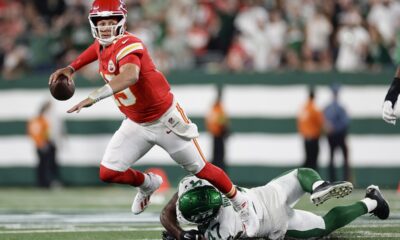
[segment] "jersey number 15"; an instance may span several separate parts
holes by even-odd
[[[136,102],[136,98],[132,92],[129,88],[126,88],[126,89],[118,93],[114,96],[114,99],[118,107],[119,107],[122,105],[126,107],[129,106],[134,105]]]
[[[127,107],[135,104],[136,102],[136,98],[132,92],[129,87],[122,91],[121,91],[114,95],[114,100],[116,103],[119,108],[121,105]],[[111,81],[115,76],[111,74],[103,74],[101,71],[100,74],[102,77],[107,83]]]

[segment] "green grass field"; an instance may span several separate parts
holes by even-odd
[[[63,188],[49,191],[32,188],[0,188],[0,240],[81,240],[91,240],[160,239],[162,228],[159,222],[159,212],[173,192],[168,192],[164,196],[158,195],[153,198],[153,204],[143,213],[137,216],[130,213],[130,206],[135,193],[130,187],[100,187],[96,188]],[[385,190],[383,191],[391,206],[391,217],[387,220],[383,221],[368,215],[363,216],[344,228],[340,229],[324,239],[400,239],[400,195],[393,190]],[[313,206],[309,201],[308,196],[303,198],[296,207],[312,211],[319,214],[323,214],[334,206],[348,204],[364,197],[364,190],[357,190],[344,199],[333,199],[318,207]]]

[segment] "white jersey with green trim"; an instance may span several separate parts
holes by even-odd
[[[201,230],[204,231],[204,235],[206,239],[213,240],[228,240],[236,238],[234,237],[242,236],[244,231],[243,225],[240,218],[238,213],[234,210],[229,200],[224,196],[224,204],[221,208],[216,218],[210,221],[210,223],[205,226],[201,226],[206,229]]]
[[[280,186],[273,184],[268,184],[263,186],[249,189],[241,188],[252,202],[260,222],[260,229],[256,236],[261,237],[268,237],[271,239],[279,239],[283,238],[287,230],[288,222],[288,215],[291,209],[286,204],[285,198],[281,193]],[[231,239],[243,235],[243,225],[240,218],[239,213],[234,210],[229,200],[225,197],[223,197],[223,204],[216,218],[210,221],[210,223],[203,227],[204,234],[207,239],[214,240],[220,239],[222,240]],[[184,193],[199,186],[211,185],[208,181],[200,179],[194,176],[191,176],[183,178],[179,185],[178,195],[179,197]],[[181,223],[189,224],[189,222],[184,219],[177,206],[176,208],[178,219]]]

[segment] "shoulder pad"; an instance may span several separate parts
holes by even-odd
[[[117,52],[116,56],[116,60],[118,61],[127,55],[131,53],[135,53],[142,54],[142,53],[144,49],[143,43],[137,38],[132,35],[125,35],[116,41],[116,52]]]

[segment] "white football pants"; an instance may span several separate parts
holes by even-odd
[[[271,239],[281,239],[285,234],[289,230],[306,231],[318,228],[321,229],[325,229],[325,224],[323,218],[310,212],[294,209],[292,208],[305,193],[302,188],[297,177],[297,169],[296,169],[274,179],[265,185],[260,187],[250,189],[249,194],[253,195],[253,202],[257,210],[257,213],[261,221],[258,236],[267,236]]]
[[[286,203],[289,209],[288,230],[307,231],[313,229],[325,229],[325,223],[322,217],[310,212],[296,209],[291,209],[305,193],[302,188],[297,177],[297,169],[290,172],[271,181],[270,184],[276,184],[279,186],[284,199],[286,199]]]
[[[163,123],[159,120],[150,123],[140,124],[136,123],[129,119],[124,119],[119,129],[115,132],[106,149],[101,164],[110,169],[117,171],[125,171],[129,168],[155,145],[157,145],[166,150],[175,162],[176,162],[188,171],[194,174],[198,173],[205,165],[206,161],[198,143],[196,139],[191,139],[180,137],[173,132]],[[179,105],[174,104],[167,112],[176,111],[182,119],[186,119],[186,117],[180,108],[178,112]]]

